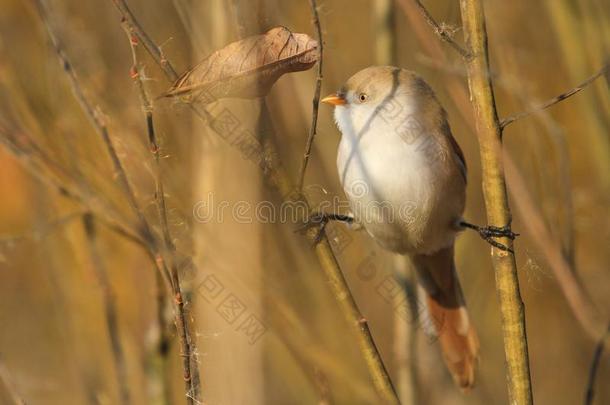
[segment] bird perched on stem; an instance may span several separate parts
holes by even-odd
[[[464,155],[451,133],[446,114],[429,85],[415,73],[395,67],[376,66],[365,69],[353,75],[338,92],[320,100],[335,106],[334,117],[342,134],[337,160],[339,176],[353,212],[353,220],[364,227],[376,242],[389,251],[408,256],[414,265],[420,285],[425,290],[427,314],[440,344],[444,360],[456,384],[466,390],[474,385],[479,345],[477,335],[468,314],[454,263],[454,244],[457,233],[464,229],[462,217],[465,205],[467,173]],[[489,237],[506,235],[504,228],[482,228],[470,225]],[[330,214],[324,218],[346,220],[344,216]]]

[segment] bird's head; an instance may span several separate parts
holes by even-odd
[[[411,115],[419,112],[422,103],[426,104],[434,98],[432,91],[422,79],[411,71],[391,66],[373,66],[362,70],[355,74],[335,93],[324,98],[320,101],[335,106],[335,119],[339,128],[343,134],[350,133],[361,134],[374,126],[390,126],[397,125]]]

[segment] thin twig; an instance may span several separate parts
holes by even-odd
[[[606,63],[600,70],[575,87],[565,92],[560,94],[545,102],[528,110],[515,114],[500,120],[500,127],[502,130],[507,126],[515,121],[526,117],[532,114],[548,108],[578,93],[595,81],[598,78],[603,75],[606,76],[609,88],[610,86],[610,80],[608,80],[610,76],[610,63]],[[439,35],[436,23],[430,21],[430,16],[421,3],[417,0],[411,0],[418,5],[417,6],[423,17],[437,35],[444,40],[442,36]],[[432,61],[436,67],[442,65],[436,61]],[[398,0],[404,5],[407,0]],[[451,70],[453,68],[448,68],[443,65],[443,69]],[[461,74],[461,70],[453,70],[456,71]],[[405,12],[407,12],[405,5]],[[463,55],[463,54],[458,50]]]
[[[162,51],[162,49],[153,42],[140,25],[124,0],[112,0],[115,5],[130,28],[130,31],[137,36],[139,40],[143,42],[145,48],[164,71],[167,76],[174,82],[178,77],[178,74],[171,64],[165,57]]]
[[[161,178],[160,157],[160,146],[157,138],[152,115],[153,107],[144,85],[144,72],[138,60],[137,49],[139,39],[132,34],[124,20],[121,25],[129,40],[133,63],[130,74],[137,88],[145,118],[148,136],[149,148],[154,157],[155,163],[155,200],[166,249],[172,253],[173,263],[175,263],[175,247],[170,235],[165,200],[165,194]],[[154,360],[149,362],[147,369],[151,379],[155,381],[154,391],[148,393],[157,395],[158,399],[150,399],[156,403],[170,403],[167,373],[168,369],[168,356],[170,351],[171,337],[169,333],[169,327],[165,313],[167,305],[167,294],[163,286],[163,280],[160,272],[155,272],[155,282],[157,302],[156,330],[154,349],[148,350]],[[190,386],[185,389],[190,392]]]
[[[106,218],[96,215],[95,218],[99,223],[105,226],[110,230],[123,237],[137,244],[146,251],[150,250],[148,244],[142,239],[140,235],[134,233],[122,226],[113,222],[108,221]]]
[[[125,171],[110,138],[107,127],[85,95],[73,69],[49,22],[47,9],[44,0],[36,0],[41,19],[46,26],[54,48],[63,68],[69,79],[74,94],[96,130],[101,136],[121,185],[131,207],[137,217],[142,236],[149,246],[150,253],[173,293],[174,303],[176,311],[175,322],[180,337],[181,355],[183,359],[183,376],[187,390],[186,395],[187,403],[191,405],[198,400],[198,387],[194,387],[191,370],[191,359],[193,351],[193,344],[190,339],[178,274],[173,259],[170,263],[169,268],[150,225],[146,219],[136,199],[135,194],[129,182]],[[163,57],[161,51],[156,47],[161,66],[165,66],[166,73],[175,75],[175,71],[168,64],[163,62]]]
[[[20,241],[30,239],[39,239],[44,237],[54,230],[68,224],[74,220],[74,219],[82,217],[83,212],[74,212],[37,227],[34,229],[15,235],[4,235],[0,234],[0,245],[11,245]]]
[[[396,64],[396,46],[397,42],[396,33],[396,18],[394,6],[394,0],[374,0],[374,14],[375,46],[375,64],[384,66]]]
[[[563,253],[560,246],[549,230],[543,216],[526,186],[525,181],[518,171],[517,165],[510,155],[504,155],[504,163],[510,186],[509,192],[514,198],[516,211],[524,221],[524,225],[531,236],[537,249],[543,253],[548,264],[554,272],[555,278],[573,314],[586,333],[595,343],[604,332],[605,324],[590,295],[579,279],[574,269]]]
[[[592,405],[594,397],[594,389],[597,373],[599,366],[604,350],[608,336],[610,336],[610,323],[605,333],[601,338],[596,347],[591,364],[589,372],[589,376],[586,390],[585,397],[584,405]]]
[[[120,216],[106,204],[91,190],[83,182],[78,182],[75,187],[60,180],[64,178],[76,181],[68,172],[43,152],[26,133],[20,132],[19,137],[26,140],[27,147],[5,128],[0,127],[0,141],[5,147],[23,166],[28,172],[43,183],[54,189],[57,193],[74,201],[96,215],[97,220],[118,234],[146,248],[147,244],[129,225],[120,220]]]
[[[379,352],[372,337],[368,324],[358,308],[332,250],[325,233],[320,241],[316,246],[316,254],[323,270],[330,281],[332,291],[339,303],[343,314],[355,329],[359,345],[375,387],[380,396],[388,403],[399,403],[397,396]],[[292,185],[280,160],[275,146],[269,141],[264,142],[261,160],[264,164],[263,169],[267,180],[270,185],[283,199],[293,201],[294,195]],[[125,18],[130,29],[140,39],[145,38],[142,42],[155,62],[161,66],[169,81],[175,81],[176,77],[174,68],[166,58],[162,60],[160,54],[153,49],[158,49],[138,24],[131,24],[135,19],[127,7],[124,0],[113,0],[121,14],[129,13],[131,18]],[[206,110],[193,107],[194,111],[205,121],[209,122],[209,114]],[[312,228],[312,232],[308,232],[307,236],[312,243],[317,237],[317,232]]]
[[[121,344],[118,320],[118,316],[115,299],[109,279],[107,270],[100,252],[97,237],[97,230],[93,215],[89,213],[85,213],[82,217],[83,226],[85,230],[90,257],[95,276],[101,288],[102,298],[107,329],[109,334],[110,342],[114,359],[114,364],[119,390],[120,403],[125,404],[130,404],[130,391],[128,383],[128,373],[124,350]]]
[[[565,92],[560,94],[545,102],[528,110],[515,114],[501,120],[500,125],[501,129],[503,129],[510,124],[518,120],[526,117],[534,113],[541,111],[550,107],[578,93],[596,80],[596,79],[610,71],[610,64],[606,64],[604,67],[584,81],[573,88]]]
[[[148,335],[151,337],[144,349],[146,359],[145,364],[145,369],[147,377],[147,386],[148,398],[150,402],[159,405],[170,405],[172,402],[171,381],[171,370],[169,366],[171,360],[169,356],[172,350],[173,336],[173,332],[169,327],[171,324],[167,309],[168,305],[167,298],[168,296],[163,283],[163,278],[160,272],[156,270],[155,278],[156,315],[155,320],[150,326]]]
[[[170,234],[161,168],[160,148],[154,125],[152,105],[146,91],[143,80],[143,72],[139,64],[136,47],[138,43],[138,38],[132,31],[125,18],[121,24],[129,40],[133,63],[131,71],[131,76],[137,88],[145,116],[150,151],[154,154],[155,166],[154,174],[156,187],[155,200],[162,231],[163,241],[170,260],[169,267],[172,291],[176,306],[175,321],[179,336],[182,358],[182,365],[188,402],[196,401],[200,398],[199,387],[199,382],[193,378],[193,346],[187,330],[187,322],[176,261],[176,249]]]
[[[69,60],[57,38],[49,20],[48,10],[46,4],[46,0],[36,0],[37,8],[41,19],[47,30],[53,46],[61,65],[69,80],[72,91],[75,97],[90,120],[91,123],[101,137],[112,162],[114,170],[118,177],[121,186],[131,208],[138,219],[139,233],[147,244],[155,260],[165,264],[165,262],[158,248],[155,236],[138,203],[125,171],[110,138],[107,127],[101,117],[93,107],[93,104],[87,99]],[[168,285],[172,285],[166,265],[162,266],[164,276]]]
[[[608,89],[609,92],[610,90],[610,69],[606,69],[606,73],[604,73],[604,77],[606,80],[606,86]],[[606,67],[610,66],[610,57],[606,59]]]
[[[143,232],[145,239],[152,240],[153,236],[149,226],[139,205],[122,164],[117,154],[111,139],[110,138],[108,129],[101,115],[93,106],[86,96],[73,68],[50,23],[46,0],[36,0],[40,17],[45,26],[54,49],[60,61],[62,68],[69,80],[73,94],[95,129],[101,137],[104,144],[111,159],[116,174],[130,206],[136,215]]]
[[[26,405],[26,403],[22,396],[19,394],[15,387],[10,374],[8,370],[4,364],[3,360],[0,356],[0,380],[3,384],[8,392],[11,398],[15,405]]]
[[[139,63],[136,48],[138,44],[138,39],[133,34],[124,20],[121,24],[129,40],[133,63],[130,74],[138,91],[145,117],[147,129],[149,148],[154,157],[155,165],[155,171],[154,175],[156,188],[155,193],[155,199],[158,214],[161,225],[164,242],[168,250],[175,253],[175,247],[170,233],[167,212],[164,188],[161,170],[161,159],[159,141],[156,134],[152,112],[153,110],[152,104],[146,92],[144,84],[144,73]]]
[[[312,118],[311,125],[303,157],[298,180],[297,189],[300,193],[302,191],[308,163],[314,139],[317,132],[318,111],[319,107],[320,95],[323,76],[323,40],[322,31],[320,23],[316,0],[309,0],[313,21],[316,31],[318,46],[318,55],[319,55],[317,76],[315,90],[312,102]]]
[[[470,52],[458,44],[453,38],[451,30],[438,24],[422,3],[418,0],[399,0],[400,5],[404,8],[409,7],[408,2],[412,2],[416,7],[419,13],[437,36],[443,41],[447,43],[465,59],[469,59],[473,56]]]

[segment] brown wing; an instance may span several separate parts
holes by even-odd
[[[462,150],[457,142],[453,136],[449,125],[445,118],[444,132],[447,137],[449,141],[449,145],[450,145],[453,152],[457,158],[459,166],[460,166],[460,171],[463,177],[465,182],[467,182],[467,166],[465,158]]]
[[[415,86],[417,93],[425,97],[429,97],[438,108],[438,110],[432,109],[434,110],[433,119],[439,119],[440,127],[443,135],[448,139],[448,143],[458,165],[465,182],[467,182],[467,167],[464,155],[459,145],[453,136],[448,121],[447,113],[440,103],[431,87],[420,77],[410,72],[403,69],[403,74],[410,75],[409,79],[411,80],[412,86]]]

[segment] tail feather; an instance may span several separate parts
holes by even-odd
[[[479,347],[478,337],[474,328],[470,321],[461,289],[454,266],[453,246],[430,255],[416,255],[412,257],[420,282],[425,292],[427,309],[430,323],[438,339],[444,360],[456,384],[464,389],[469,389],[474,386]]]

